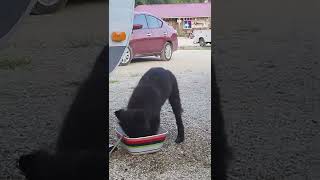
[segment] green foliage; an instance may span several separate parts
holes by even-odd
[[[31,63],[31,58],[29,57],[12,57],[6,56],[4,57],[0,57],[0,69],[13,70],[17,69],[16,68],[28,65]]]

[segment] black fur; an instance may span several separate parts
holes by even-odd
[[[171,105],[176,118],[176,122],[178,130],[178,134],[176,139],[176,143],[180,143],[184,141],[184,128],[181,116],[182,110],[180,99],[179,91],[177,81],[174,75],[169,71],[162,68],[150,68],[142,77],[137,86],[134,90],[132,94],[128,104],[127,109],[121,109],[115,112],[116,117],[119,119],[119,124],[124,131],[128,136],[133,138],[147,136],[156,134],[159,128],[160,124],[160,112],[161,108],[168,98]]]
[[[220,97],[219,88],[216,81],[216,77],[214,64],[212,64],[212,87],[213,85],[212,92],[212,98],[213,106],[212,104],[213,124],[213,179],[216,180],[223,180],[227,179],[227,175],[226,171],[228,166],[228,162],[232,159],[232,152],[230,147],[228,147],[227,140],[227,136],[225,132],[224,121],[220,103]]]
[[[29,154],[21,156],[18,161],[18,167],[28,180],[36,180],[81,179],[89,179],[102,180],[107,177],[107,142],[106,138],[108,118],[107,117],[107,95],[108,91],[107,86],[107,73],[105,64],[108,51],[108,46],[106,46],[97,59],[92,71],[86,81],[82,84],[64,121],[57,142],[56,152],[52,154],[42,150],[35,151]]]
[[[48,152],[42,150],[38,150],[26,155],[22,155],[18,161],[18,167],[23,173],[28,180],[55,180],[60,179],[64,180],[73,179],[101,179],[105,179],[107,170],[106,163],[106,154],[97,152],[95,153],[91,151],[83,150],[76,151],[67,153],[61,152],[53,154],[49,154]]]

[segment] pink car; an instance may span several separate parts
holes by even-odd
[[[160,59],[168,61],[172,58],[172,53],[178,49],[177,31],[175,29],[159,18],[151,14],[143,12],[135,12],[134,20],[133,25],[133,29],[129,45],[126,49],[122,58],[120,65],[128,65],[134,57],[151,56],[160,56]]]

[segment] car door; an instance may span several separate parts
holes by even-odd
[[[148,27],[147,21],[145,15],[143,14],[136,14],[134,18],[133,24],[141,24],[143,28],[139,29],[133,30],[130,42],[130,46],[132,49],[134,55],[138,55],[147,54],[149,51],[150,53],[150,43],[149,38],[151,35],[151,31]]]
[[[163,22],[157,18],[153,16],[149,15],[146,15],[148,26],[150,28],[151,32],[150,40],[149,40],[151,45],[152,43],[152,46],[150,46],[150,52],[153,53],[160,53],[162,50],[166,41],[166,35],[167,33],[165,28],[162,28],[163,24]]]

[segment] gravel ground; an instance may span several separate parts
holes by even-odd
[[[107,37],[105,26],[106,4],[98,1],[85,4],[72,3],[65,9],[55,14],[39,16],[31,16],[27,18],[11,39],[6,48],[0,51],[0,138],[0,179],[23,179],[15,167],[15,160],[22,154],[41,147],[49,150],[53,148],[61,122],[79,85],[90,70],[96,57]],[[186,143],[177,146],[173,141],[176,135],[176,129],[171,110],[166,103],[163,113],[163,126],[169,130],[170,136],[162,151],[150,156],[150,162],[157,160],[158,155],[163,154],[163,160],[158,162],[159,168],[160,177],[172,176],[201,179],[209,179],[210,175],[210,72],[210,51],[202,51],[204,59],[198,59],[196,55],[201,51],[181,51],[174,55],[174,59],[170,62],[148,61],[133,63],[126,67],[119,67],[114,75],[124,73],[124,76],[115,76],[120,83],[129,76],[132,80],[118,92],[114,89],[110,89],[111,98],[114,99],[119,96],[127,98],[123,101],[118,98],[113,103],[119,103],[113,105],[114,109],[110,109],[111,113],[125,104],[131,92],[130,88],[134,86],[140,75],[152,66],[165,66],[177,73],[181,90],[183,106],[186,111],[183,115],[185,120],[186,132]],[[136,158],[118,150],[113,157],[113,161],[123,155],[122,161],[126,161],[129,164],[119,163],[119,167],[113,166],[111,174],[121,174],[124,170],[122,166],[132,167],[134,162],[141,161],[144,156]],[[191,96],[187,101],[185,96],[192,92],[192,85],[197,85],[197,96]],[[193,114],[193,108],[201,105],[201,114]],[[138,66],[144,66],[138,71],[131,71],[132,75],[125,69],[132,69]],[[194,69],[195,60],[203,62]],[[112,127],[109,138],[114,139],[114,132]],[[184,74],[189,74],[193,78],[185,79]],[[113,113],[109,122],[115,122]],[[180,164],[175,160],[185,158]],[[126,176],[133,169],[129,168],[128,172],[122,175]],[[157,175],[149,171],[150,177]],[[146,167],[140,172],[152,169]],[[113,82],[111,88],[119,84]],[[193,102],[198,102],[198,106],[193,106]],[[169,155],[175,151],[178,155]],[[191,123],[191,120],[195,121],[200,123]],[[192,137],[191,134],[198,134]]]
[[[179,46],[185,46],[196,47],[201,46],[199,44],[195,44],[193,43],[193,39],[192,39],[185,37],[178,37]],[[210,45],[209,43],[208,45]]]
[[[230,179],[263,180],[277,179],[286,180],[317,180],[320,176],[320,148],[315,145],[319,143],[320,127],[319,119],[320,115],[320,70],[319,57],[320,39],[318,17],[319,2],[313,0],[306,3],[302,1],[258,1],[244,0],[242,1],[224,1],[216,4],[216,51],[214,61],[216,65],[218,82],[220,86],[222,101],[230,143],[235,151],[235,158],[232,162],[229,171]]]
[[[211,175],[211,91],[211,78],[210,74],[211,56],[211,51],[207,50],[179,50],[173,54],[172,60],[168,62],[163,62],[156,58],[142,58],[138,59],[131,64],[127,66],[118,67],[111,75],[109,79],[109,141],[115,144],[116,138],[114,129],[117,125],[117,120],[113,112],[118,109],[126,106],[133,89],[143,74],[151,67],[163,67],[172,71],[176,76],[178,81],[183,110],[184,108],[183,119],[185,127],[186,138],[184,143],[178,145],[174,142],[177,133],[174,115],[168,102],[166,102],[161,111],[161,126],[169,131],[169,136],[164,145],[161,151],[153,154],[141,155],[131,155],[121,148],[113,153],[109,163],[109,167],[110,179],[114,180],[119,179],[133,180],[138,179],[210,179]]]
[[[315,146],[320,133],[319,121],[320,97],[319,91],[320,85],[319,49],[320,39],[319,35],[320,28],[317,17],[318,5],[314,2],[307,4],[289,1],[276,2],[277,8],[271,7],[269,1],[263,2],[243,0],[237,1],[216,3],[216,14],[224,10],[220,5],[228,5],[228,15],[217,16],[220,24],[216,30],[216,58],[217,76],[221,90],[222,100],[230,144],[235,149],[235,158],[232,162],[228,174],[236,179],[252,179],[317,180],[320,172],[319,146]],[[18,62],[15,70],[9,70],[1,63],[0,72],[0,179],[21,179],[14,165],[15,159],[21,154],[40,147],[52,148],[58,128],[77,87],[89,70],[106,36],[105,27],[105,3],[89,3],[85,6],[72,5],[54,15],[34,16],[26,19],[6,49],[0,51],[0,57],[2,61],[9,57]],[[210,145],[210,51],[185,51],[179,50],[170,62],[162,62],[155,59],[141,59],[125,67],[118,67],[110,77],[110,129],[109,140],[114,143],[116,120],[112,112],[126,105],[133,88],[143,73],[153,66],[162,66],[172,70],[178,78],[184,112],[183,117],[186,128],[186,141],[179,145],[175,145],[176,129],[174,117],[168,104],[163,107],[162,116],[162,124],[169,132],[169,138],[160,152],[148,155],[133,156],[120,149],[114,153],[110,162],[110,176],[114,179],[209,179],[211,166]],[[308,12],[303,12],[300,8],[307,8]]]
[[[92,2],[85,4],[72,3],[65,9],[55,14],[40,16],[31,16],[26,19],[10,41],[8,47],[0,50],[0,135],[0,179],[22,179],[15,167],[15,161],[21,153],[26,153],[38,148],[43,147],[51,149],[53,147],[61,121],[71,102],[76,90],[81,82],[87,75],[102,47],[101,43],[106,41],[107,33],[105,29],[106,3],[101,2]],[[15,69],[8,69],[8,64],[2,62],[10,62],[9,64],[17,68]]]

